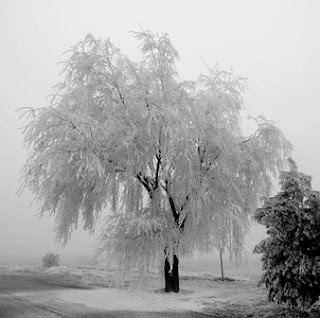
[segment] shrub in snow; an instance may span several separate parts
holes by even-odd
[[[48,267],[59,266],[59,256],[58,254],[48,253],[49,254],[45,255],[42,261],[43,261],[43,267]]]
[[[269,291],[269,300],[284,304],[304,310],[310,307],[319,299],[320,291],[320,193],[311,189],[311,177],[297,171],[297,168],[294,161],[290,160],[290,172],[281,172],[280,179],[281,191],[275,196],[265,200],[263,207],[255,211],[255,219],[268,228],[267,233],[269,237],[256,246],[254,252],[262,254],[263,268],[265,272],[262,277],[262,283],[265,283]]]

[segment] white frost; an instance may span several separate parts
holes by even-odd
[[[178,294],[157,293],[149,291],[144,291],[136,289],[126,290],[110,288],[98,288],[100,289],[88,290],[65,290],[59,293],[58,299],[63,302],[79,304],[89,307],[101,310],[130,311],[142,311],[146,312],[153,311],[186,311],[190,310],[195,311],[201,310],[203,306],[201,304],[198,300],[203,292],[198,292],[192,293],[190,297],[188,292],[183,291]]]

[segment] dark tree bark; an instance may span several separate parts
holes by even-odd
[[[168,258],[166,255],[164,269],[165,281],[165,292],[173,292],[178,293],[180,288],[179,285],[179,260],[177,255],[174,255],[173,258],[172,270],[170,270],[170,263]],[[154,199],[154,191],[158,188],[159,184],[159,180],[158,176],[160,168],[161,160],[161,154],[157,155],[157,160],[156,176],[154,180],[150,177],[144,176],[140,173],[135,176],[143,185],[147,191],[151,200]],[[168,198],[172,213],[174,221],[176,225],[180,230],[182,232],[184,228],[185,220],[186,222],[186,216],[181,224],[179,224],[179,214],[177,211],[173,198],[169,195]],[[181,212],[187,203],[190,197],[186,196],[186,201],[181,208],[180,211]],[[165,189],[168,194],[168,181],[166,179],[166,185]],[[166,254],[166,248],[163,252]]]
[[[178,293],[180,289],[179,284],[179,260],[177,255],[174,255],[173,258],[172,270],[170,272],[170,263],[167,257],[166,256],[164,269],[165,275],[165,292],[173,292]],[[172,197],[173,196],[168,195],[169,202],[171,210],[175,224],[182,234],[184,227],[186,217],[181,224],[179,220],[180,216],[180,212],[182,212],[184,205],[181,207],[179,211],[178,212],[174,201]],[[168,181],[166,181],[166,187],[167,195],[168,193]]]
[[[220,264],[221,272],[221,276],[224,280],[224,274],[223,259],[223,249],[220,249]]]
[[[179,291],[179,262],[178,257],[174,254],[173,259],[172,269],[170,272],[170,264],[168,258],[165,259],[165,264],[164,268],[165,274],[165,292],[173,292],[178,293]]]

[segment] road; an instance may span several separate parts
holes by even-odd
[[[37,318],[41,317],[54,318],[58,317],[61,318],[92,318],[113,317],[118,318],[122,317],[147,318],[170,318],[168,317],[203,318],[208,317],[208,315],[190,311],[172,311],[148,311],[133,309],[120,300],[114,302],[114,298],[107,296],[111,291],[107,289],[101,291],[93,289],[92,290],[66,284],[57,283],[35,275],[18,275],[0,275],[0,318]],[[87,302],[91,306],[86,306]]]

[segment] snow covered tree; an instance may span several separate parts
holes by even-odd
[[[175,65],[178,55],[166,34],[160,35],[144,30],[134,34],[140,42],[142,57],[141,62],[133,62],[108,40],[97,40],[91,34],[69,50],[70,56],[64,65],[65,80],[57,86],[50,105],[36,110],[32,109],[27,113],[33,117],[25,129],[25,143],[30,152],[22,173],[22,186],[31,189],[41,204],[41,213],[50,213],[55,216],[57,238],[65,243],[77,226],[79,218],[83,219],[85,230],[94,231],[97,220],[104,209],[108,211],[107,221],[101,237],[100,252],[112,256],[124,270],[138,267],[145,268],[151,260],[164,264],[165,291],[179,292],[178,262],[181,255],[192,252],[196,248],[201,249],[211,237],[216,214],[231,211],[246,220],[256,208],[262,195],[268,195],[271,187],[271,175],[283,168],[284,159],[290,151],[291,146],[282,133],[273,123],[262,118],[257,118],[257,131],[250,136],[244,136],[241,129],[242,93],[245,88],[245,79],[215,67],[211,69],[196,82],[180,80]]]
[[[43,267],[47,267],[60,266],[60,258],[58,254],[49,253],[45,255],[42,260],[43,266]]]
[[[212,235],[212,241],[209,240],[208,250],[215,248],[219,251],[220,263],[221,274],[221,278],[224,279],[224,275],[223,256],[224,252],[228,251],[229,253],[230,259],[234,261],[236,265],[239,265],[242,259],[244,251],[244,244],[247,233],[248,234],[250,227],[250,220],[248,217],[248,215],[236,209],[232,209],[226,210],[224,208],[223,212],[219,211],[213,214]]]
[[[263,207],[255,211],[255,217],[259,222],[267,227],[268,237],[255,247],[255,253],[262,253],[263,268],[265,272],[261,280],[269,288],[269,300],[281,303],[304,310],[308,308],[318,300],[320,295],[320,193],[311,189],[311,177],[299,172],[294,161],[289,159],[290,171],[281,173],[280,178],[281,191],[275,196],[265,200]]]

